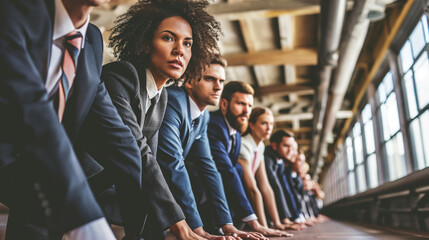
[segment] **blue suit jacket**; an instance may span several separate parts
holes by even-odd
[[[221,174],[225,189],[225,190],[229,205],[235,216],[241,219],[255,213],[254,212],[246,195],[241,179],[242,171],[241,166],[237,164],[241,143],[241,136],[237,131],[236,136],[236,140],[235,149],[232,149],[231,153],[228,153],[228,146],[231,139],[227,125],[223,116],[220,110],[210,113],[210,121],[208,129],[208,134],[212,155],[218,169]]]
[[[140,188],[141,182],[140,177],[141,167],[138,148],[130,131],[122,122],[108,95],[104,85],[100,80],[102,57],[102,39],[99,31],[94,25],[89,25],[86,36],[85,45],[79,56],[77,71],[71,95],[67,103],[62,124],[61,124],[45,89],[45,83],[51,48],[54,17],[54,0],[1,0],[0,5],[0,62],[2,69],[0,85],[0,170],[20,159],[29,159],[36,164],[49,170],[55,177],[56,183],[46,189],[60,187],[55,193],[62,216],[57,222],[63,232],[103,216],[90,191],[84,175],[77,161],[78,158],[88,169],[88,173],[94,174],[100,170],[101,166],[96,167],[96,163],[86,165],[87,161],[93,161],[88,152],[117,167],[117,172],[125,182],[130,183],[132,188]]]
[[[209,120],[209,114],[206,110],[200,118],[200,122],[192,128],[189,100],[188,94],[184,88],[172,87],[168,87],[168,101],[167,108],[159,134],[158,161],[176,200],[182,208],[185,214],[187,222],[192,229],[202,226],[202,221],[199,215],[188,172],[185,166],[185,159],[194,163],[201,178],[205,191],[208,195],[208,199],[212,201],[216,214],[216,222],[219,226],[232,222],[221,179],[211,155],[207,133],[207,127]]]

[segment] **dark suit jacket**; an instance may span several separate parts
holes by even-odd
[[[240,165],[237,164],[241,143],[241,136],[237,131],[236,136],[236,141],[235,148],[228,154],[228,146],[231,139],[228,127],[220,110],[210,113],[210,121],[208,129],[208,135],[210,143],[210,146],[214,161],[215,161],[218,169],[221,174],[225,189],[229,205],[235,216],[241,219],[255,213],[254,212],[247,197],[241,181],[242,170]]]
[[[168,101],[166,113],[159,134],[159,143],[158,160],[161,167],[175,198],[182,208],[185,214],[188,223],[192,229],[202,226],[202,222],[199,214],[192,189],[188,172],[185,166],[185,161],[192,161],[198,172],[208,198],[213,204],[216,214],[216,218],[215,222],[220,226],[232,222],[221,179],[211,155],[207,134],[207,127],[209,119],[209,115],[206,110],[200,118],[199,123],[192,127],[188,94],[184,88],[172,87],[168,88]]]
[[[284,170],[283,163],[279,164],[277,162],[277,153],[273,150],[271,146],[267,146],[265,150],[264,154],[266,170],[269,181],[275,195],[276,203],[278,209],[279,215],[281,219],[288,218],[292,218],[292,214],[287,203],[286,194],[281,183],[281,175]]]
[[[166,108],[167,102],[167,92],[164,88],[159,99],[151,112],[145,113],[147,96],[146,85],[146,74],[144,70],[140,75],[131,63],[123,61],[110,63],[104,66],[101,77],[105,84],[115,106],[120,114],[123,121],[131,130],[140,148],[142,163],[142,180],[143,194],[148,200],[149,205],[146,212],[150,212],[156,220],[155,225],[163,230],[175,223],[184,219],[184,214],[172,195],[170,190],[163,176],[160,168],[156,159],[156,155],[158,144],[158,134]]]
[[[79,56],[79,62],[71,96],[67,103],[63,119],[63,127],[59,123],[58,118],[46,93],[45,82],[52,43],[52,35],[54,11],[54,1],[50,0],[41,1],[6,0],[0,2],[0,63],[2,67],[2,78],[0,85],[0,168],[8,165],[21,158],[36,161],[42,166],[46,166],[60,179],[54,184],[66,187],[57,193],[62,200],[61,207],[63,219],[60,220],[63,230],[67,231],[102,216],[100,209],[95,202],[91,193],[85,191],[88,187],[79,166],[76,166],[77,159],[72,146],[84,162],[92,160],[87,153],[100,157],[118,170],[116,174],[129,184],[130,190],[139,187],[141,183],[140,177],[141,165],[137,160],[139,156],[138,148],[130,131],[121,121],[100,79],[102,55],[102,39],[99,31],[93,24],[88,27],[85,45]],[[88,173],[95,173],[101,169],[89,169]],[[95,166],[91,163],[87,166]]]

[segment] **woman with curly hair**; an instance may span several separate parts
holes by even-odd
[[[164,230],[170,228],[178,239],[236,239],[232,237],[218,237],[207,234],[201,227],[191,230],[185,220],[184,213],[176,202],[162,174],[156,158],[158,142],[158,134],[166,108],[167,98],[167,92],[164,86],[168,80],[178,81],[182,79],[199,77],[214,55],[218,50],[217,41],[221,32],[219,23],[205,11],[208,1],[176,0],[141,0],[118,18],[110,38],[110,45],[119,61],[107,64],[103,67],[102,78],[114,104],[120,114],[123,121],[130,129],[137,141],[141,151],[142,175],[142,186],[141,209],[134,209],[141,212],[141,218],[133,222],[123,222],[126,235],[125,239],[138,239],[142,236],[146,239],[165,239]],[[142,231],[143,223],[147,216],[146,225]]]

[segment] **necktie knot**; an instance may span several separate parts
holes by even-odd
[[[66,35],[65,40],[65,47],[73,61],[73,62],[76,67],[78,55],[82,45],[82,36],[80,32],[76,31],[73,31]]]

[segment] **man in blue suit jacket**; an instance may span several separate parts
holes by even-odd
[[[87,183],[85,175],[91,176],[104,169],[113,175],[123,194],[121,200],[124,211],[125,218],[132,222],[132,207],[136,204],[133,200],[141,187],[141,167],[138,148],[130,131],[122,122],[108,95],[104,85],[100,80],[102,57],[102,39],[99,30],[88,22],[89,13],[94,6],[101,4],[106,0],[93,1],[37,0],[1,0],[0,5],[0,63],[2,67],[2,74],[0,84],[0,193],[0,201],[11,207],[5,239],[43,239],[47,237],[59,237],[66,232],[65,239],[115,239],[101,212]],[[84,36],[76,67],[76,72],[61,124],[48,95],[50,79],[58,82],[57,74],[62,75],[61,58],[65,51],[64,36],[71,31],[78,31]],[[108,230],[103,234],[103,227]],[[95,163],[93,157],[100,161]],[[83,167],[83,172],[79,160]]]
[[[252,230],[270,236],[277,236],[286,235],[286,233],[260,225],[247,197],[241,181],[242,171],[241,167],[237,162],[240,151],[241,141],[241,133],[246,130],[249,117],[253,103],[253,96],[254,90],[249,84],[237,81],[232,81],[227,84],[224,89],[221,97],[219,110],[210,113],[210,121],[208,129],[208,135],[213,158],[222,177],[227,199],[235,220],[246,222]]]
[[[184,87],[167,87],[168,96],[167,108],[159,134],[158,160],[165,177],[176,200],[182,208],[189,226],[198,234],[208,239],[212,236],[203,230],[203,225],[191,185],[190,174],[185,166],[185,160],[191,162],[198,174],[202,186],[207,194],[208,200],[213,204],[216,224],[221,227],[225,235],[236,234],[241,237],[246,238],[251,235],[238,230],[233,226],[221,179],[211,156],[207,133],[207,127],[209,120],[209,113],[204,109],[209,105],[216,105],[219,100],[225,77],[225,63],[217,56],[212,60],[212,64],[207,68],[200,79],[193,79],[187,80]]]

